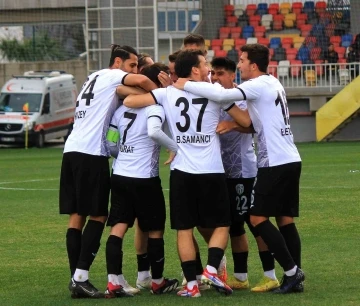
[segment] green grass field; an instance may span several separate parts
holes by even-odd
[[[1,215],[0,238],[0,305],[168,305],[172,304],[195,305],[360,305],[359,279],[360,275],[360,249],[359,245],[360,227],[360,142],[343,143],[305,144],[298,145],[303,161],[303,168],[301,182],[301,215],[297,223],[302,240],[303,258],[303,269],[306,274],[305,293],[280,296],[269,293],[257,294],[246,291],[235,291],[233,295],[228,297],[221,296],[213,290],[205,291],[200,299],[185,299],[172,294],[161,296],[153,296],[146,291],[131,299],[97,300],[71,300],[67,287],[69,280],[68,265],[65,246],[65,236],[67,217],[58,215],[58,188],[62,149],[49,148],[41,149],[0,149],[0,195]],[[165,276],[180,278],[180,267],[176,250],[175,233],[168,226],[165,237],[166,253]],[[110,230],[106,229],[103,236],[102,245],[90,273],[93,284],[103,291],[106,287],[107,279],[105,261],[105,242]],[[136,278],[136,258],[133,246],[133,232],[131,229],[125,238],[124,245],[124,264],[123,271],[130,284],[134,285]],[[254,239],[249,236],[250,245],[249,264],[249,279],[252,286],[263,276],[258,256]],[[165,197],[168,198],[168,168],[161,166],[161,173]],[[232,272],[231,251],[227,249],[228,271]],[[206,263],[206,245],[202,243],[202,261]],[[281,279],[282,271],[277,265],[277,277]]]

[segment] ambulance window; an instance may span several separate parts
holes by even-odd
[[[43,107],[42,114],[48,114],[50,111],[50,97],[49,93],[47,93],[44,98],[44,102]]]

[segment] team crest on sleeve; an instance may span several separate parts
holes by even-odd
[[[244,185],[242,184],[237,184],[235,188],[236,188],[236,191],[238,195],[240,195],[244,193]]]

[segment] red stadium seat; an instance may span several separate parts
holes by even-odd
[[[278,62],[276,61],[271,61],[269,62],[268,73],[274,75],[272,76],[277,77],[277,72]]]
[[[235,38],[234,40],[235,48],[236,50],[240,50],[241,47],[246,44],[246,39],[242,38]]]
[[[225,39],[229,37],[231,30],[231,28],[229,27],[220,27],[219,32],[219,38],[221,39]]]
[[[305,24],[306,24],[307,18],[307,14],[298,14],[297,17],[296,23],[296,27],[300,30],[301,30],[301,26]]]
[[[249,19],[249,25],[254,27],[254,28],[258,26],[259,26],[261,20],[261,16],[259,15],[252,15],[254,16],[250,16]]]
[[[211,49],[215,51],[217,50],[221,50],[222,48],[223,43],[223,39],[214,39],[212,40],[211,41]]]
[[[307,36],[305,40],[305,42],[309,49],[310,47],[310,49],[316,46],[317,39],[315,38],[317,37],[311,36]]]
[[[285,37],[283,38],[282,39],[281,44],[284,49],[288,49],[292,47],[293,43],[293,38],[291,37]]]
[[[319,76],[323,75],[324,71],[324,66],[319,64],[323,64],[324,62],[323,60],[319,59],[318,59],[314,61],[315,65],[315,70],[317,75]]]
[[[242,30],[242,28],[240,27],[231,27],[230,30],[230,38],[240,38]]]
[[[270,62],[271,60],[274,55],[274,49],[273,48],[269,48]]]
[[[337,47],[340,46],[341,42],[341,36],[331,36],[330,39],[330,44],[331,42],[334,46],[335,49]]]
[[[310,54],[310,59],[315,62],[315,61],[320,59],[320,57],[322,50],[320,47],[315,47],[311,49]]]
[[[320,14],[321,12],[325,12],[326,10],[327,5],[325,1],[317,1],[315,5],[315,9],[316,13]]]
[[[305,37],[309,36],[310,33],[312,28],[312,24],[306,24],[302,25],[300,29],[301,33],[301,36]]]
[[[266,30],[265,26],[256,26],[254,29],[254,36],[258,38],[259,40],[259,38],[263,38],[265,35]]]
[[[269,47],[270,42],[269,38],[265,37],[262,37],[258,38],[258,43],[266,46]]]
[[[248,4],[246,8],[246,13],[248,16],[252,16],[255,15],[257,8],[256,4]]]
[[[325,31],[326,36],[330,37],[335,35],[334,34],[336,24],[334,23],[330,23],[326,26]]]
[[[338,53],[339,60],[340,59],[344,59],[345,57],[346,48],[345,47],[337,46],[339,47],[335,47],[334,50],[334,51]]]
[[[301,14],[303,6],[303,3],[301,2],[293,2],[292,5],[292,12],[298,15],[299,14]]]
[[[226,19],[226,26],[229,27],[233,27],[237,26],[238,18],[235,16],[228,16]]]
[[[227,51],[225,50],[215,50],[215,57],[226,57],[227,55]]]
[[[234,15],[234,5],[225,5],[224,8],[225,16],[230,16]]]
[[[290,60],[290,64],[291,66],[290,71],[290,75],[293,77],[298,77],[300,75],[302,62],[299,60],[297,60],[293,59],[295,60]]]
[[[290,61],[295,60],[296,58],[297,52],[299,51],[295,48],[288,48],[290,49],[286,49],[286,59]]]

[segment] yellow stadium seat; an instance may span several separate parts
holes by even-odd
[[[305,76],[305,84],[308,86],[315,86],[316,84],[316,75],[315,70],[305,70],[304,74]]]

